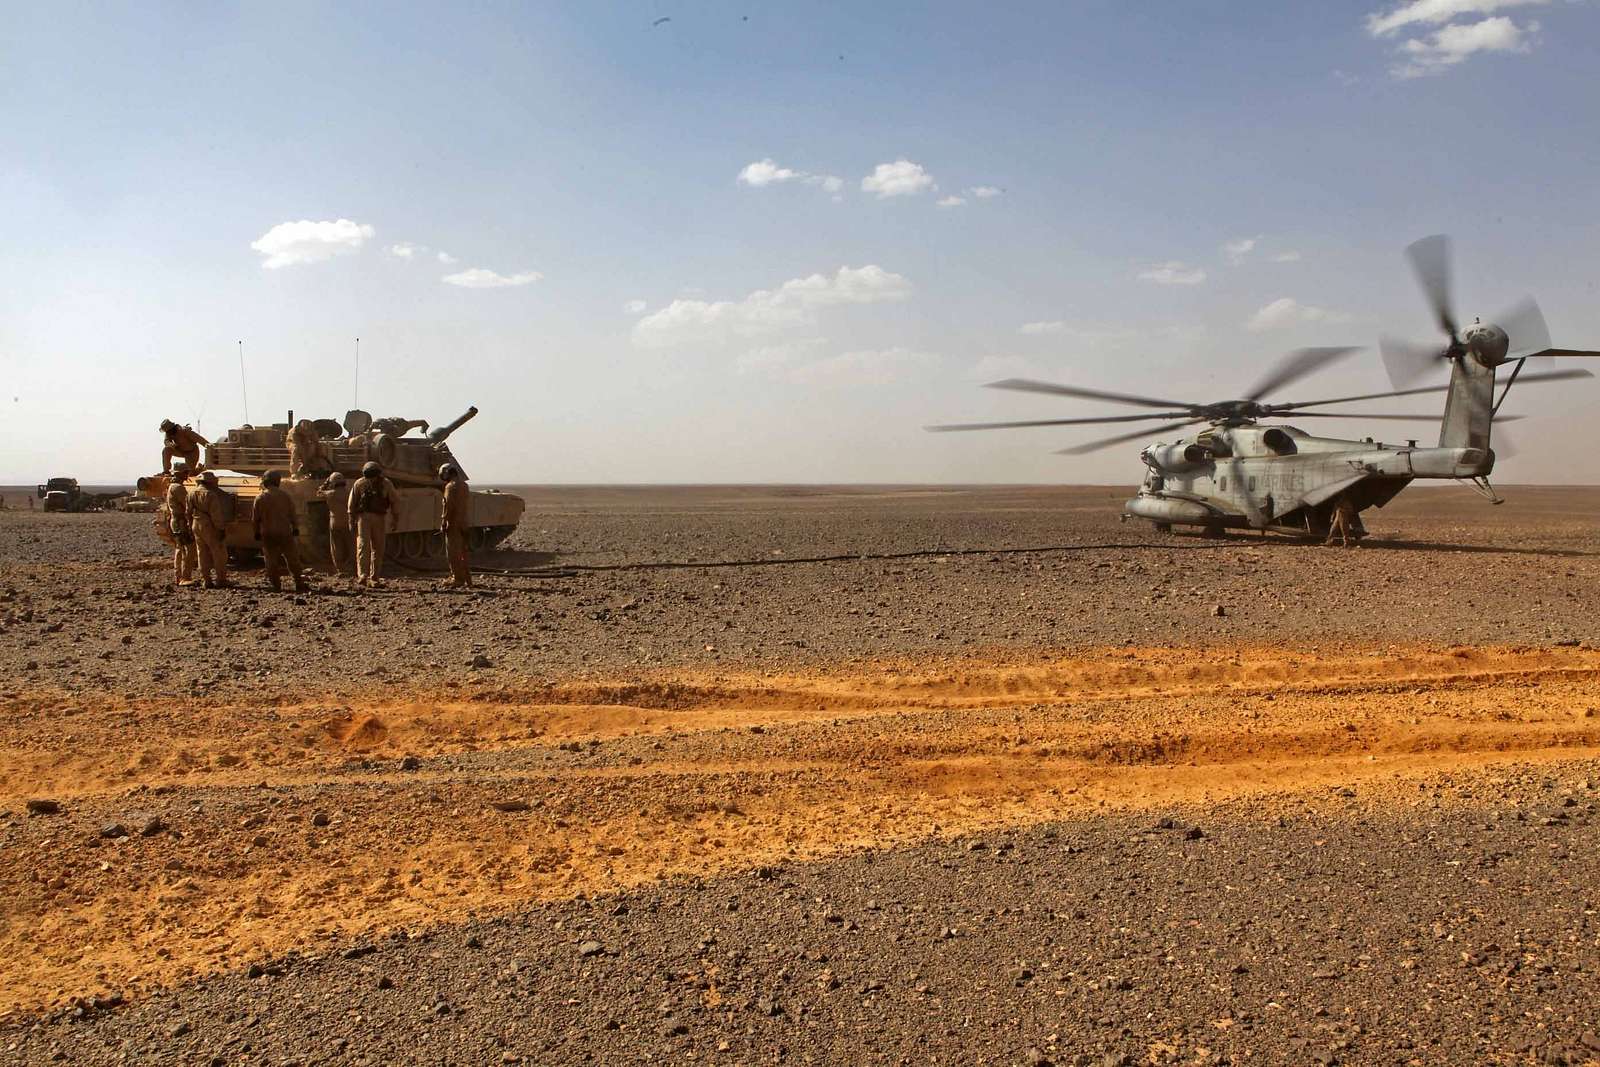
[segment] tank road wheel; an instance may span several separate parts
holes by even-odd
[[[432,531],[425,535],[425,552],[426,558],[438,560],[446,557],[446,540],[443,531]]]
[[[482,552],[490,542],[490,527],[470,527],[468,538],[468,547],[470,552]]]
[[[410,560],[418,560],[426,557],[427,553],[428,531],[409,531],[402,534],[400,538],[403,559]]]

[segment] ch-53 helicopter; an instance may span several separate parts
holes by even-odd
[[[1352,347],[1300,349],[1285,356],[1238,400],[1192,403],[1021,379],[993,382],[988,387],[1109,402],[1162,410],[1130,415],[930,426],[935,432],[1167,420],[1165,424],[1062,449],[1059,454],[1076,455],[1194,425],[1210,424],[1192,437],[1150,443],[1139,454],[1147,469],[1141,488],[1124,506],[1124,517],[1147,519],[1164,532],[1176,525],[1198,526],[1215,536],[1225,528],[1245,528],[1320,539],[1337,532],[1347,545],[1365,535],[1358,513],[1387,503],[1416,478],[1468,481],[1492,503],[1502,503],[1489,481],[1497,457],[1490,445],[1491,428],[1513,382],[1528,384],[1594,377],[1586,369],[1539,369],[1555,357],[1600,357],[1600,352],[1553,348],[1538,304],[1526,298],[1495,324],[1476,321],[1462,330],[1452,310],[1449,238],[1438,235],[1417,240],[1405,251],[1447,344],[1441,347],[1381,338],[1380,351],[1395,390],[1301,402],[1266,402],[1263,398],[1359,350]],[[1437,447],[1419,447],[1414,439],[1402,446],[1316,436],[1291,425],[1261,425],[1259,420],[1280,417],[1431,421],[1439,416],[1312,410],[1348,403],[1443,392],[1447,394]],[[1447,384],[1406,387],[1446,361],[1451,369]],[[1510,375],[1496,398],[1496,371],[1509,363]]]

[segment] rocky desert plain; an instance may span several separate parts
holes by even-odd
[[[529,512],[468,593],[439,589],[438,574],[396,570],[386,589],[358,593],[323,576],[309,595],[271,594],[255,570],[234,590],[176,589],[148,515],[0,511],[0,1055],[7,1063],[356,1064],[1590,1064],[1600,1051],[1600,489],[1507,487],[1501,508],[1458,488],[1415,488],[1366,518],[1372,538],[1351,550],[1253,536],[1171,536],[1117,518],[1127,491],[1113,488],[704,488],[523,488]]]

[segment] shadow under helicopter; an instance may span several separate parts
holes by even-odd
[[[1600,557],[1600,551],[1558,548],[1542,548],[1475,543],[1456,543],[1433,540],[1415,540],[1368,536],[1359,542],[1360,549],[1401,552],[1450,552],[1492,555],[1512,555],[1554,558],[1583,558]],[[1197,539],[1200,543],[1184,548],[1200,548],[1209,545],[1274,544],[1286,546],[1334,547],[1325,545],[1321,538],[1276,534],[1265,537],[1258,532],[1227,531],[1214,535],[1183,533],[1172,536]]]

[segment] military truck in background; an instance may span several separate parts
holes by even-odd
[[[205,448],[204,469],[212,470],[223,493],[226,518],[225,542],[233,559],[248,558],[260,550],[253,531],[253,503],[261,491],[258,477],[269,469],[283,472],[281,487],[296,504],[300,527],[299,546],[304,560],[331,567],[327,504],[317,493],[329,473],[343,473],[352,488],[366,462],[377,461],[395,486],[400,500],[397,528],[388,538],[386,559],[403,564],[444,558],[445,546],[440,526],[444,498],[437,470],[447,462],[468,473],[446,444],[451,435],[479,412],[472,406],[460,418],[429,432],[427,421],[396,418],[375,419],[361,409],[347,412],[342,422],[329,419],[310,420],[318,438],[315,453],[308,461],[310,475],[290,478],[290,458],[286,438],[296,421],[291,410],[285,424],[233,427]],[[474,490],[470,493],[469,548],[476,552],[497,546],[513,532],[525,509],[523,498],[495,490]],[[164,500],[169,480],[164,474],[140,479],[138,489],[151,499]],[[156,519],[157,534],[170,544],[172,537],[163,505]]]
[[[55,512],[77,512],[98,511],[117,504],[126,494],[117,492],[93,493],[83,490],[77,479],[68,477],[55,477],[36,487],[37,497],[41,500],[43,510]]]

